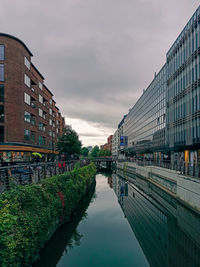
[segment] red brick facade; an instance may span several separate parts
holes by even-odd
[[[101,146],[101,149],[108,150],[112,153],[112,141],[113,135],[110,135],[107,139],[107,143]]]
[[[44,84],[44,78],[37,69],[31,62],[32,54],[23,42],[16,38],[15,37],[0,33],[0,46],[4,48],[4,59],[0,58],[0,63],[4,70],[4,79],[0,81],[1,88],[4,87],[4,101],[0,102],[1,110],[4,106],[4,114],[0,114],[4,117],[4,123],[1,119],[0,126],[0,151],[22,151],[22,152],[35,150],[41,153],[49,154],[56,153],[56,144],[59,134],[61,134],[65,125],[64,119],[61,114],[58,107],[56,107],[56,103],[53,99],[53,95],[49,89]],[[12,154],[9,153],[12,159]],[[27,64],[25,66],[25,59]],[[22,148],[15,148],[19,146]]]

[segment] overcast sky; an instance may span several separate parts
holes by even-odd
[[[154,77],[154,72],[158,72],[164,63],[166,53],[199,5],[198,0],[95,0],[36,0],[32,1],[24,0],[0,0],[0,31],[13,35],[24,41],[34,55],[32,61],[43,75],[47,86],[54,93],[57,104],[66,119],[66,123],[71,125],[79,134],[84,145],[104,144],[108,136],[114,132],[123,116],[131,108]]]

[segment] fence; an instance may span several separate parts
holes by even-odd
[[[200,178],[200,166],[196,164],[193,164],[193,165],[187,162],[178,163],[176,162],[171,163],[173,162],[167,160],[163,161],[158,161],[151,159],[147,160],[143,160],[133,159],[134,160],[126,159],[120,159],[119,162],[129,161],[130,162],[134,162],[138,164],[136,165],[143,166],[154,166],[161,167],[173,170],[180,172],[180,174],[191,176],[196,178]]]
[[[4,167],[0,167],[0,194],[4,192],[5,190],[9,190],[12,184],[20,185],[24,185],[34,183],[36,183],[43,179],[66,172],[71,171],[74,169],[75,163],[80,162],[80,167],[82,167],[89,164],[90,163],[88,160],[84,160],[80,161],[70,160],[72,161],[58,162],[52,162],[38,163],[22,165],[10,166]]]

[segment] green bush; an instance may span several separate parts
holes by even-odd
[[[66,173],[48,178],[38,184],[23,186],[18,186],[2,194],[0,198],[0,266],[5,267],[13,266],[11,267],[27,266],[37,258],[39,252],[59,225],[66,221],[68,221],[89,187],[93,179],[96,172],[95,166],[93,163],[82,168],[76,168],[69,173]],[[62,196],[64,200],[62,201]]]

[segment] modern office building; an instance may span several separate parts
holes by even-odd
[[[44,78],[31,61],[33,55],[27,46],[22,41],[15,37],[4,33],[0,33],[0,156],[2,161],[10,162],[31,160],[33,152],[39,152],[44,155],[48,159],[54,154],[59,154],[56,150],[56,144],[58,136],[62,133],[65,123],[59,109],[54,101],[52,92],[47,87],[44,83]]]
[[[167,92],[166,96],[167,110],[167,141],[171,150],[175,160],[179,161],[183,160],[189,162],[197,163],[197,158],[200,158],[200,6],[196,11],[183,30],[167,53],[167,61],[166,65],[167,73]]]
[[[128,136],[128,147],[124,150],[130,154],[142,154],[146,153],[151,154],[155,153],[160,152],[159,157],[161,157],[161,153],[166,151],[165,129],[166,111],[165,101],[166,85],[166,65],[164,65],[157,75],[156,73],[153,80],[146,90],[144,90],[142,95],[127,115],[124,121],[124,136]]]
[[[180,165],[188,162],[192,165],[197,165],[200,161],[200,6],[198,8],[181,33],[166,54],[166,62],[163,67],[155,77],[151,83],[127,115],[123,123],[123,135],[128,137],[128,145],[125,151],[129,155],[138,155],[144,157],[150,157],[161,160],[164,158],[172,162]]]

